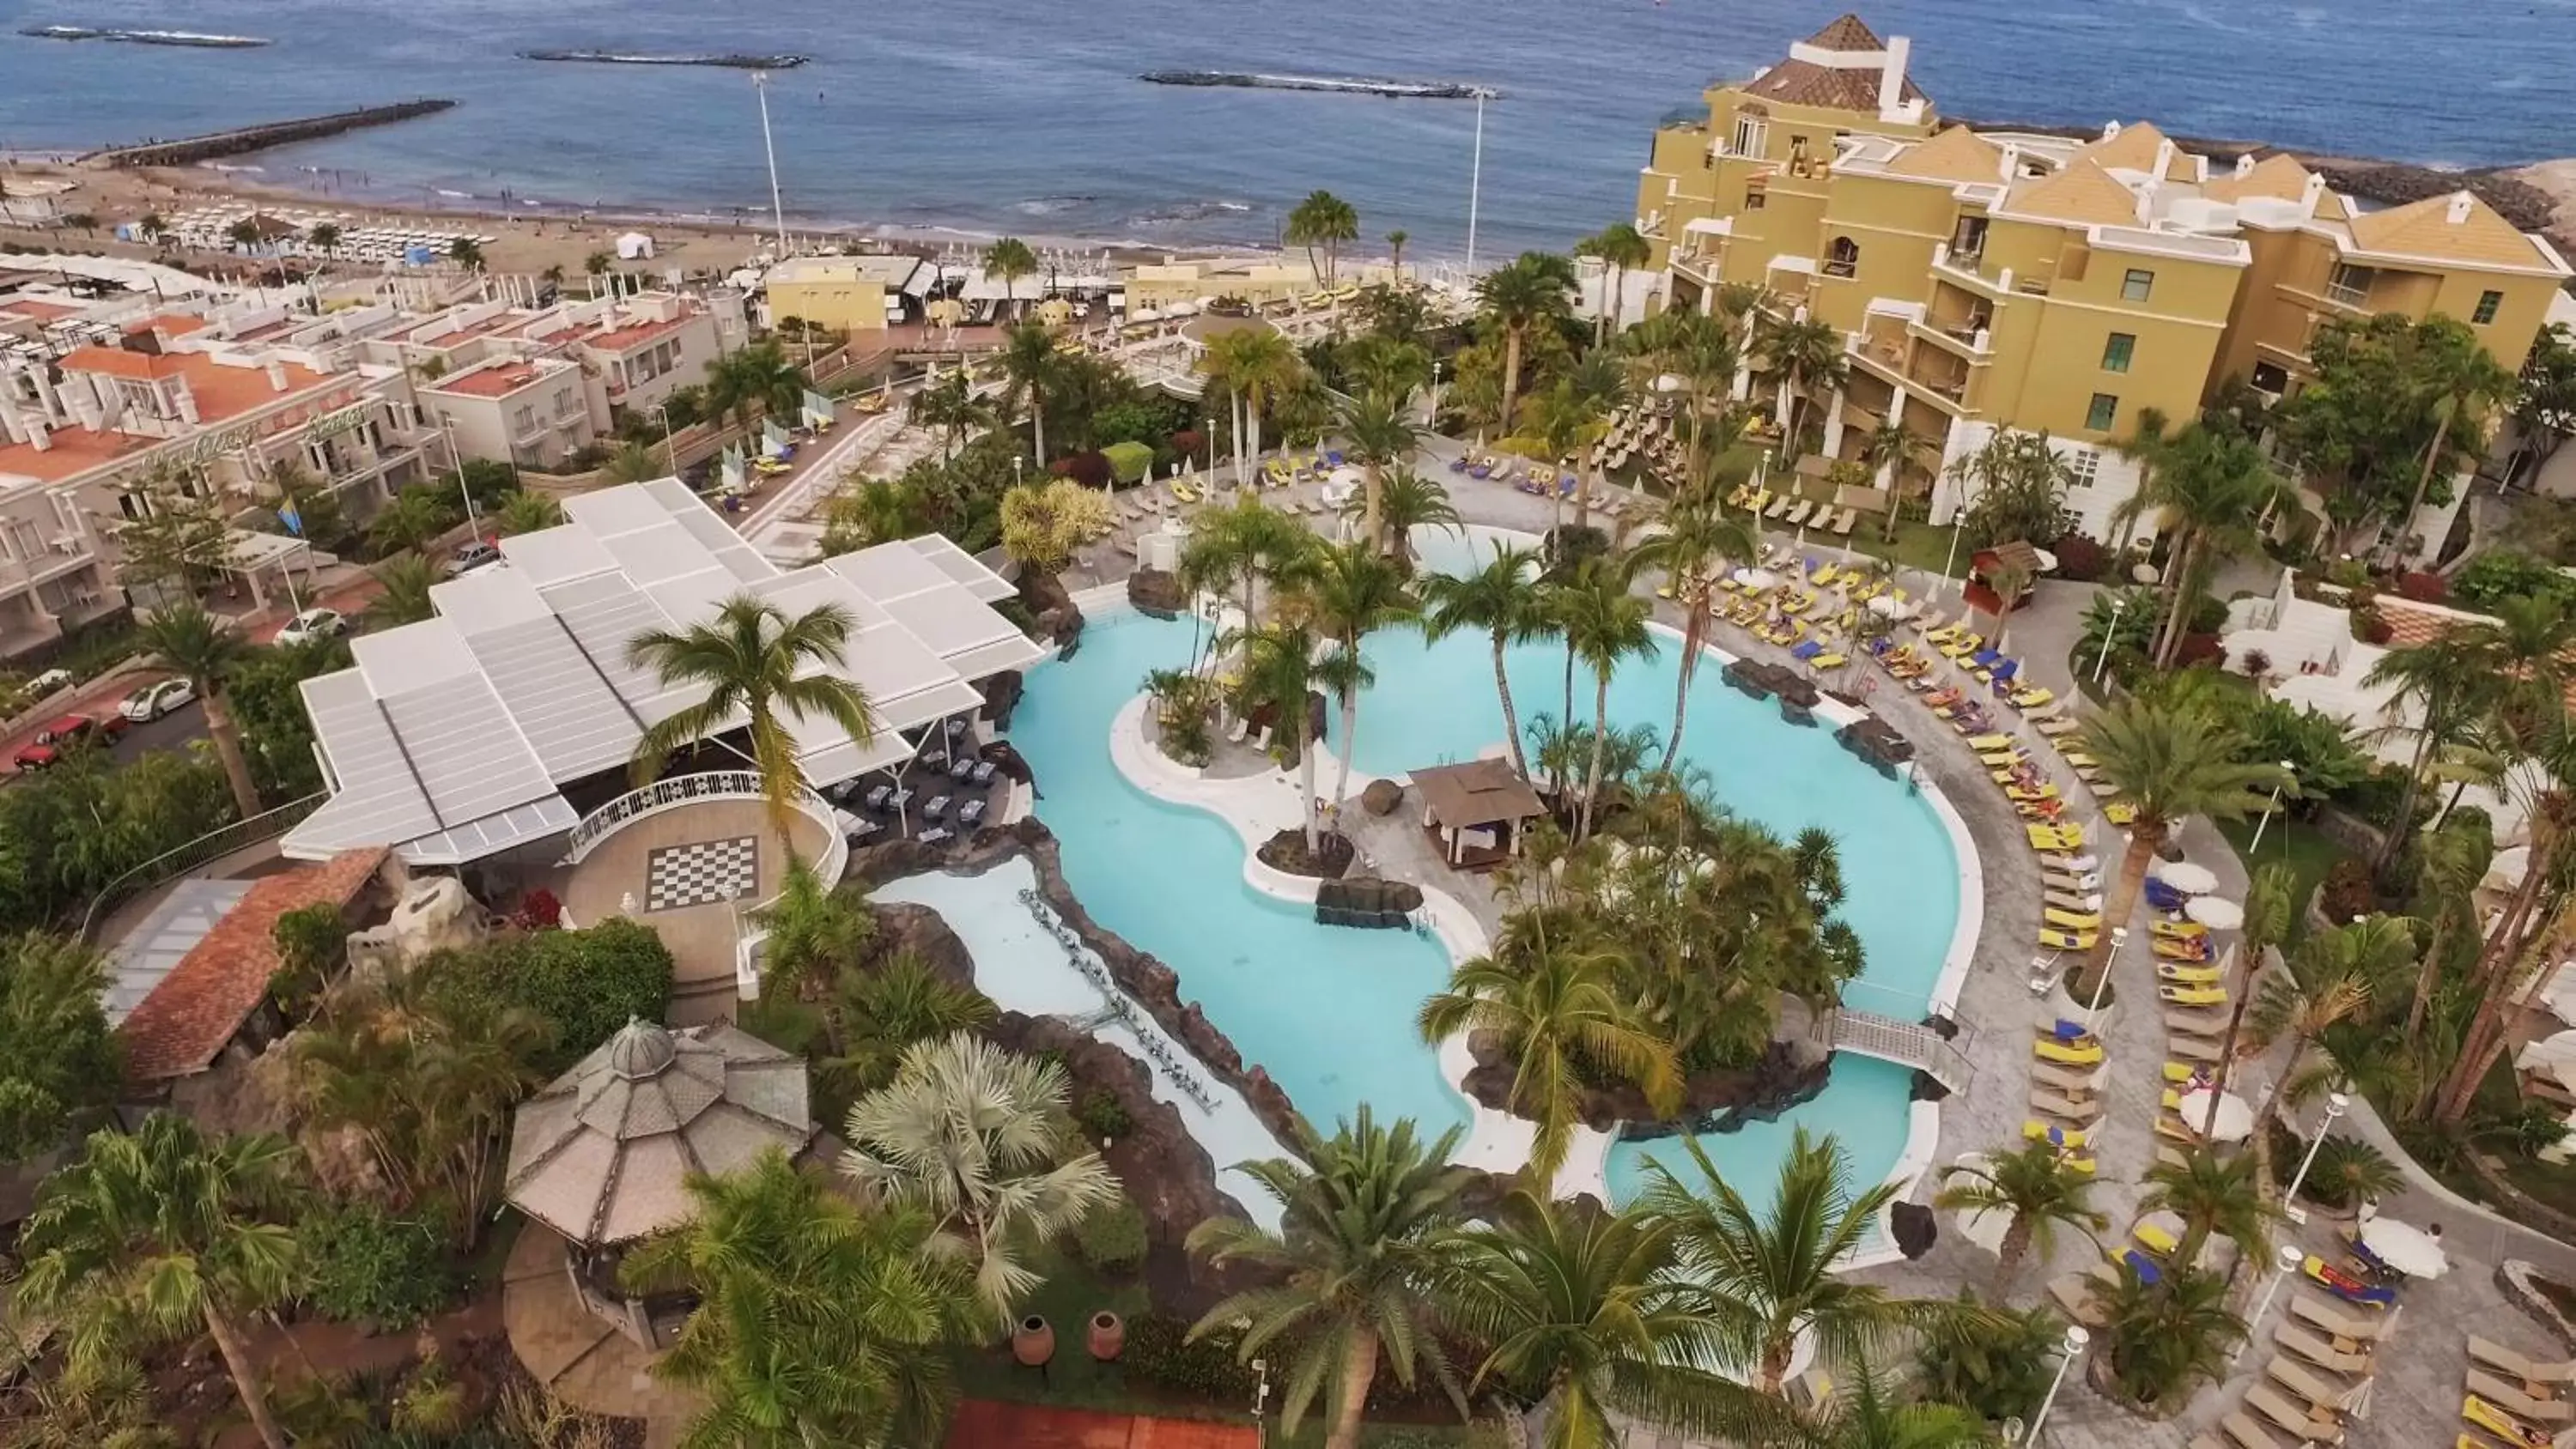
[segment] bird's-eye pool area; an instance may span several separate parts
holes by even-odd
[[[1151,619],[1110,601],[1085,601],[1090,620],[1074,657],[1033,668],[1009,734],[1037,781],[1036,814],[1060,840],[1064,878],[1095,920],[1178,971],[1183,992],[1322,1129],[1367,1103],[1381,1120],[1407,1115],[1431,1132],[1470,1121],[1471,1106],[1413,1025],[1420,1003],[1447,980],[1450,952],[1433,936],[1317,926],[1309,906],[1275,898],[1247,881],[1245,842],[1233,825],[1198,807],[1160,799],[1129,779],[1112,755],[1111,732],[1150,670],[1186,665],[1193,649],[1193,623]],[[1867,967],[1849,995],[1852,1006],[1908,1018],[1952,994],[1974,926],[1961,930],[1963,836],[1936,797],[1884,778],[1839,749],[1828,725],[1798,727],[1723,685],[1713,656],[1694,679],[1683,753],[1728,806],[1786,836],[1819,825],[1837,837],[1849,892],[1842,913],[1867,948]],[[1362,700],[1352,785],[1422,765],[1471,758],[1503,738],[1488,640],[1464,635],[1429,644],[1417,634],[1388,630],[1366,646],[1378,680]],[[1893,1064],[1842,1054],[1825,1093],[1779,1119],[1702,1141],[1728,1179],[1764,1189],[1796,1126],[1838,1137],[1863,1184],[1887,1177],[1907,1149],[1909,1072]],[[1656,657],[1623,668],[1609,690],[1612,723],[1669,729],[1680,643],[1665,633]],[[1538,644],[1510,650],[1507,661],[1521,718],[1562,708],[1562,652]],[[1614,1145],[1605,1170],[1614,1199],[1626,1200],[1665,1141]],[[1433,534],[1421,549],[1430,566],[1457,569],[1491,540],[1481,529],[1473,541]],[[1576,714],[1588,726],[1592,690],[1578,678]],[[1323,762],[1318,788],[1331,788],[1330,761]]]

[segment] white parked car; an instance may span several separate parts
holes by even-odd
[[[27,683],[23,697],[32,702],[71,685],[75,678],[67,669],[53,668],[40,673]]]
[[[142,686],[134,690],[121,702],[121,712],[126,719],[138,723],[146,723],[160,718],[194,700],[193,684],[187,679],[173,678]]]
[[[279,632],[276,642],[281,645],[297,645],[342,634],[346,627],[346,620],[337,610],[317,607],[300,612]]]

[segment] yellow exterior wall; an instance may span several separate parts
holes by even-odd
[[[842,332],[881,331],[886,325],[885,288],[877,281],[861,278],[837,278],[820,281],[772,281],[766,288],[772,318],[796,317],[807,322]]]

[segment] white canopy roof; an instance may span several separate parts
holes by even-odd
[[[334,796],[283,840],[289,857],[320,860],[354,846],[392,843],[414,864],[456,864],[570,829],[578,817],[558,787],[626,763],[646,729],[684,708],[696,694],[627,661],[628,642],[645,632],[703,623],[731,596],[749,593],[795,614],[829,603],[849,612],[857,626],[841,658],[827,668],[865,688],[882,726],[873,739],[858,741],[825,719],[791,721],[808,779],[828,784],[908,757],[901,732],[980,705],[973,681],[1038,660],[1041,650],[989,604],[1013,588],[944,537],[897,541],[782,573],[674,478],[568,498],[566,525],[502,540],[504,562],[433,587],[436,617],[354,640],[355,667],[302,685]]]

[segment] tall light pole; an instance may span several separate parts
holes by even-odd
[[[2247,1325],[2246,1333],[2230,1360],[2231,1367],[2240,1362],[2251,1345],[2254,1337],[2280,1288],[2304,1265],[2304,1250],[2295,1244],[2284,1244],[2279,1248],[2276,1263],[2276,1273],[2268,1284]]]
[[[441,426],[450,450],[452,462],[456,470],[458,486],[468,517],[470,535],[478,541],[481,536],[474,503],[467,483],[462,456],[454,438],[452,416],[442,415]]]
[[[673,436],[673,431],[666,400],[653,405],[651,411],[660,415],[662,421],[665,438],[665,464],[675,477],[677,473],[676,451]]]
[[[2112,944],[2105,966],[2087,1007],[2086,1026],[2089,1031],[2095,1026],[2103,997],[2114,969],[2125,947],[2128,931],[2126,927],[2114,927],[2111,932]]]
[[[2254,861],[2258,854],[2261,841],[2269,820],[2279,809],[2284,786],[2294,771],[2293,762],[2281,761],[2279,765],[2285,776],[2283,783],[2276,783],[2266,810],[2260,818],[2248,848],[2247,857],[2249,862]]]
[[[2349,1109],[2350,1099],[2346,1093],[2338,1091],[2328,1094],[2324,1119],[2320,1124],[2283,1199],[2283,1216],[2294,1223],[2304,1225],[2307,1216],[2305,1210],[2297,1205],[2296,1198],[2307,1174],[2335,1122]]]
[[[1476,108],[1466,248],[1465,270],[1471,285],[1474,274],[1481,178],[1481,163],[1485,108],[1490,92],[1479,86],[1475,94]]]
[[[2037,1446],[2043,1426],[2071,1366],[2081,1355],[2089,1340],[2089,1333],[2083,1325],[2076,1324],[2068,1326],[2063,1339],[2063,1354],[2057,1371],[2023,1442],[2024,1446]]]
[[[773,213],[777,234],[779,260],[785,260],[789,248],[783,218],[783,208],[769,110],[766,99],[767,72],[755,70],[752,76],[758,102],[773,205]]]
[[[2118,621],[2125,606],[2125,595],[2114,592],[2108,628],[2092,674],[2093,683],[2099,687],[2107,666],[2107,659],[2117,635]],[[2259,826],[2257,841],[2259,845]]]

